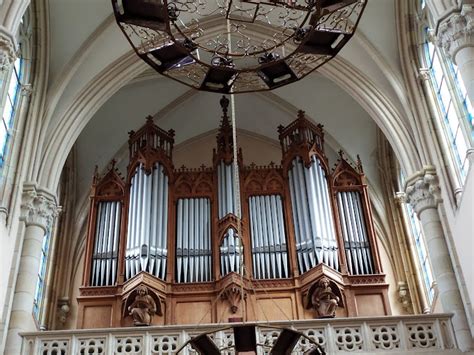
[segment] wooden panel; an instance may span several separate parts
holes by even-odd
[[[259,320],[286,320],[295,318],[293,303],[292,297],[280,297],[278,298],[261,298],[257,300],[257,314]]]
[[[356,300],[357,312],[358,316],[377,316],[386,315],[385,307],[384,306],[384,302],[382,294],[364,294],[362,295],[356,295]]]
[[[190,301],[188,302],[177,302],[175,307],[173,311],[174,315],[175,324],[189,324],[208,323],[212,323],[211,301]]]
[[[84,306],[83,324],[83,328],[106,328],[112,326],[112,306],[108,305],[101,306]]]

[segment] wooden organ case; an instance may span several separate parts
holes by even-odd
[[[221,103],[223,113],[213,157],[213,166],[196,169],[174,168],[172,158],[174,132],[158,128],[150,117],[140,130],[130,133],[129,143],[130,157],[126,179],[122,178],[114,163],[104,177],[94,176],[92,188],[83,282],[78,299],[78,328],[116,327],[153,324],[225,323],[229,320],[277,320],[384,315],[390,314],[386,282],[381,267],[372,219],[371,209],[360,159],[354,168],[341,153],[334,169],[330,170],[324,151],[323,126],[314,124],[300,111],[296,120],[288,126],[278,128],[282,152],[282,166],[271,164],[267,166],[243,165],[242,150],[238,150],[238,172],[234,172],[232,130],[227,111],[229,101],[223,96]],[[242,217],[237,216],[236,198],[240,199]],[[235,176],[239,177],[240,196],[236,196]]]

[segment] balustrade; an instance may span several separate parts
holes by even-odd
[[[378,354],[388,352],[392,354],[422,353],[429,354],[454,354],[461,353],[457,348],[454,338],[450,317],[446,314],[431,315],[346,318],[257,323],[256,332],[258,347],[257,355],[267,355],[283,328],[292,328],[299,331],[323,348],[326,354],[337,354],[353,352],[368,354]],[[22,355],[116,354],[139,355],[151,354],[166,355],[175,354],[190,338],[202,333],[212,332],[210,337],[221,351],[222,354],[232,354],[233,336],[232,329],[222,330],[228,326],[234,326],[239,323],[232,324],[194,325],[79,330],[61,331],[50,331],[23,333]],[[291,354],[303,355],[315,345],[306,338],[301,337]],[[187,355],[198,354],[188,345],[178,354]]]

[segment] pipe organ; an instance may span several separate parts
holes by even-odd
[[[116,282],[118,242],[119,237],[121,214],[121,204],[117,201],[105,201],[98,204],[97,222],[96,226],[94,247],[92,259],[91,285],[96,286],[101,286],[112,285]]]
[[[212,276],[211,267],[212,263],[211,256],[211,242],[210,219],[211,215],[210,204],[210,200],[206,198],[188,198],[186,199],[178,199],[177,205],[176,236],[176,282],[182,283],[211,281]]]
[[[286,278],[289,276],[286,240],[286,235],[284,226],[283,207],[281,196],[277,195],[265,195],[261,196],[251,196],[249,200],[249,210],[251,230],[252,259],[253,263],[253,274],[256,279],[263,279]]]
[[[134,170],[130,183],[130,202],[128,214],[128,225],[127,242],[125,250],[125,279],[129,279],[141,271],[145,271],[164,280],[166,271],[167,251],[168,197],[168,178],[162,165],[158,163],[153,164],[151,172],[147,173],[141,162]]]
[[[238,170],[234,171],[232,129],[227,112],[229,101],[224,97],[220,101],[223,112],[213,156],[213,166],[196,169],[174,168],[172,158],[174,130],[165,131],[156,126],[150,116],[141,130],[130,132],[129,145],[130,160],[125,179],[121,176],[114,164],[104,176],[95,175],[92,186],[83,282],[79,298],[79,328],[127,326],[134,324],[124,305],[145,288],[160,305],[162,316],[153,318],[153,324],[171,324],[225,321],[244,307],[247,320],[262,320],[258,309],[276,302],[276,309],[282,309],[295,320],[321,315],[313,294],[319,294],[321,285],[327,285],[335,295],[341,295],[337,310],[330,314],[338,316],[377,315],[390,314],[385,277],[381,269],[368,194],[360,159],[353,167],[341,153],[334,169],[330,169],[324,150],[323,126],[314,124],[300,111],[296,120],[286,127],[279,126],[278,130],[282,153],[281,165],[256,166],[243,164],[242,150],[238,150]],[[236,204],[241,201],[241,217],[237,215]],[[275,313],[274,320],[283,316]],[[204,316],[197,309],[207,312]]]
[[[295,238],[299,269],[302,274],[320,263],[323,263],[339,271],[338,250],[331,204],[328,183],[325,171],[321,164],[321,160],[314,155],[310,159],[310,164],[307,168],[301,158],[297,157],[292,161],[292,165],[288,172],[290,192],[293,209],[293,220],[295,228]]]

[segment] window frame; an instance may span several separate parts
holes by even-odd
[[[429,309],[422,309],[423,313],[433,312],[438,298],[439,292],[434,274],[432,265],[428,250],[426,239],[421,222],[414,208],[407,202],[405,193],[400,192],[395,195],[400,197],[400,202],[402,221],[404,229],[407,234],[410,252],[420,286],[421,291]],[[398,166],[398,191],[402,190],[406,183],[405,174],[402,169]]]
[[[50,252],[52,247],[51,243],[52,239],[52,227],[48,227],[43,237],[41,252],[40,262],[37,275],[38,276],[34,294],[33,307],[32,313],[35,320],[37,324],[41,325],[44,313],[44,309],[46,294],[46,280],[48,272],[49,266],[49,260]]]
[[[419,21],[418,35],[419,39],[418,60],[421,70],[429,73],[429,92],[425,93],[432,96],[434,103],[434,118],[442,129],[438,138],[444,141],[446,149],[442,149],[446,160],[450,160],[446,164],[450,167],[449,172],[457,188],[462,188],[467,178],[469,167],[469,151],[473,146],[474,125],[472,105],[469,100],[457,67],[448,57],[441,48],[435,44],[428,7],[423,5],[424,1],[420,0],[418,4]],[[438,69],[432,67],[435,62]]]
[[[433,270],[427,247],[426,240],[421,223],[414,209],[407,203],[404,203],[405,222],[410,231],[410,241],[416,251],[415,256],[416,256],[417,268],[420,272],[420,276],[423,287],[423,291],[429,306],[433,308],[438,295],[437,284],[433,274]]]
[[[0,109],[1,113],[1,123],[5,131],[5,138],[0,137],[0,170],[2,170],[8,161],[10,144],[14,134],[14,128],[16,123],[22,100],[22,92],[23,84],[22,84],[24,73],[24,59],[22,55],[21,44],[18,56],[15,60],[4,79],[2,86],[2,100]],[[10,107],[9,117],[5,117],[5,111],[8,104]],[[12,91],[12,80],[17,81]],[[11,95],[14,96],[12,101]]]

